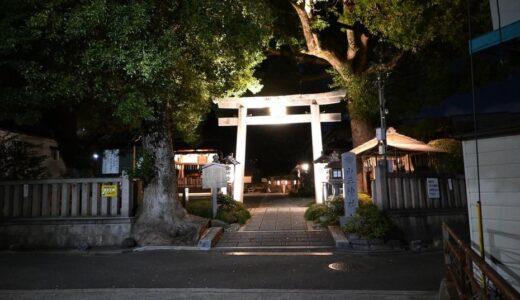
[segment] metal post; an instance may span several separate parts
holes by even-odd
[[[211,188],[212,194],[212,212],[213,218],[216,218],[218,205],[217,203],[217,199],[218,189],[216,188]]]
[[[380,151],[383,156],[384,161],[383,163],[384,167],[385,181],[388,179],[388,169],[387,150],[387,146],[386,131],[387,133],[386,124],[386,111],[384,95],[384,86],[382,80],[382,75],[380,71],[377,76],[378,89],[378,93],[380,113],[381,142],[380,149],[382,150]],[[389,196],[388,185],[386,181],[384,185],[384,191],[382,192],[386,195],[386,199],[381,199],[381,203],[389,201]],[[382,206],[387,207],[387,202]]]

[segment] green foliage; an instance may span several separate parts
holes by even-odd
[[[2,136],[0,139],[0,180],[7,180],[36,179],[45,177],[46,171],[42,164],[46,160],[46,156],[40,155],[34,150],[35,146],[29,143],[19,140],[17,140],[15,136]]]
[[[270,36],[270,13],[263,1],[234,0],[126,1],[104,0],[83,1],[67,0],[33,1],[5,0],[0,5],[2,20],[0,24],[0,72],[14,79],[0,82],[0,94],[3,106],[0,118],[20,120],[35,119],[57,107],[66,107],[78,115],[91,116],[82,126],[89,128],[89,120],[110,120],[131,128],[139,128],[144,121],[170,120],[173,127],[188,140],[194,140],[197,127],[210,107],[212,97],[241,94],[252,86],[259,86],[253,75],[254,68],[264,57],[262,51]]]
[[[309,221],[314,221],[318,220],[320,216],[323,216],[327,214],[328,210],[328,206],[324,204],[312,204],[312,205],[308,207],[304,214],[304,218]]]
[[[146,149],[142,149],[138,155],[135,171],[131,169],[127,170],[130,178],[138,178],[142,180],[145,184],[151,181],[155,173],[155,164],[153,155],[148,151]]]
[[[463,155],[462,150],[462,146],[461,142],[453,139],[437,139],[429,142],[428,145],[447,151],[447,153],[431,154],[432,164],[436,172],[442,174],[463,174],[464,170]]]
[[[199,199],[201,200],[196,200],[188,201],[186,205],[186,210],[191,214],[202,217],[210,219],[212,218],[212,211],[211,200],[209,199]]]
[[[217,215],[216,218],[225,222],[230,223],[235,223],[244,224],[251,216],[248,210],[244,207],[242,203],[235,201],[231,196],[219,194],[217,200],[219,207],[217,211]]]
[[[363,238],[373,239],[380,238],[384,238],[390,231],[391,227],[389,219],[373,204],[364,204],[359,206],[355,213],[342,228],[345,232],[356,234]]]
[[[373,200],[370,195],[363,193],[358,193],[358,198],[359,206],[367,205],[372,204],[373,204]]]
[[[309,221],[316,221],[323,226],[334,225],[338,223],[340,217],[345,215],[344,204],[344,198],[341,196],[330,197],[324,204],[311,204],[306,211],[304,215],[305,219]],[[358,193],[359,205],[360,206],[372,205],[372,200],[370,196],[366,194],[362,193]]]

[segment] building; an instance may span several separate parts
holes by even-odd
[[[63,176],[66,171],[66,167],[59,150],[58,144],[54,139],[21,133],[5,130],[0,130],[0,140],[7,142],[10,140],[14,140],[27,143],[30,147],[35,156],[42,156],[44,159],[41,164],[45,171],[43,177],[50,178],[58,178]]]
[[[431,162],[429,154],[446,152],[444,150],[436,148],[412,138],[398,133],[394,128],[389,127],[386,134],[388,167],[389,172],[411,173],[431,170]],[[376,137],[351,150],[357,156],[358,170],[358,191],[370,194],[372,193],[372,184],[376,178],[376,170],[377,162],[384,158],[379,153],[379,142]]]
[[[520,158],[518,154],[520,150],[520,122],[518,101],[520,97],[520,63],[518,59],[520,51],[520,2],[516,0],[490,0],[491,15],[493,26],[493,30],[470,40],[470,52],[475,66],[472,71],[475,79],[482,75],[489,76],[479,65],[485,63],[499,68],[493,81],[484,83],[477,81],[473,83],[473,129],[464,134],[463,151],[467,190],[470,234],[472,248],[477,252],[483,254],[487,262],[518,291],[520,290]],[[496,111],[491,115],[484,105],[493,103]]]

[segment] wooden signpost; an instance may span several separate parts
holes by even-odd
[[[212,210],[213,218],[215,218],[217,213],[217,196],[219,188],[226,187],[228,179],[227,172],[227,165],[215,162],[207,164],[202,167],[202,182],[203,188],[210,188],[212,193]]]

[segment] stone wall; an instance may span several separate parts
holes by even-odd
[[[408,242],[414,240],[420,240],[424,242],[430,242],[438,240],[442,240],[442,223],[444,222],[463,236],[466,236],[469,228],[468,222],[467,211],[466,209],[454,210],[453,208],[448,210],[409,211],[400,211],[396,212],[388,211],[387,214],[397,228],[401,236],[401,238]]]
[[[19,219],[12,221],[0,222],[0,249],[5,249],[13,245],[24,248],[74,248],[85,242],[90,246],[98,247],[101,246],[114,246],[119,245],[126,238],[130,236],[132,222],[132,218],[95,218],[59,219],[43,218],[41,219]]]

